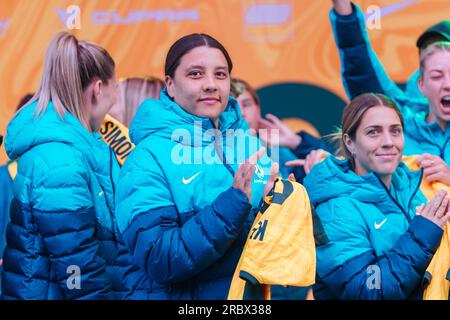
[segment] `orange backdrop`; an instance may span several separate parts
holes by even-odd
[[[67,28],[67,21],[72,22],[75,15],[65,11],[71,4],[80,7],[80,30],[72,30],[79,38],[94,41],[107,48],[116,61],[118,77],[147,74],[163,77],[164,56],[172,42],[183,35],[194,32],[206,32],[219,39],[229,51],[235,66],[234,75],[245,79],[257,87],[279,82],[304,82],[323,87],[345,99],[339,72],[339,62],[328,17],[331,0],[181,0],[173,1],[135,0],[0,0],[0,133],[5,133],[7,123],[20,99],[25,93],[34,91],[39,81],[46,47],[53,34]],[[450,17],[450,0],[355,0],[364,11],[373,4],[388,12],[382,17],[380,29],[368,30],[373,46],[393,79],[403,83],[418,66],[417,50],[414,45],[418,35],[430,25]],[[2,148],[0,152],[0,162],[7,160]]]

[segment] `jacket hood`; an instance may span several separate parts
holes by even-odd
[[[95,164],[95,154],[102,145],[99,141],[101,137],[98,133],[89,133],[74,116],[67,112],[61,118],[56,112],[52,103],[50,102],[47,107],[45,113],[35,116],[35,110],[37,105],[37,101],[22,109],[17,113],[8,126],[5,141],[5,148],[8,155],[12,160],[17,159],[28,150],[38,145],[53,142],[61,142],[72,146],[84,154],[88,159],[91,164]]]
[[[383,203],[390,202],[390,197],[385,186],[377,175],[373,172],[363,176],[357,175],[351,168],[349,159],[341,160],[331,156],[321,163],[317,164],[309,174],[305,178],[304,183],[312,203],[316,206],[331,199],[341,197],[350,197],[366,203],[371,203],[377,206],[383,205]],[[404,201],[399,201],[405,203],[410,199],[417,188],[421,180],[421,171],[411,172],[404,163],[401,161],[392,177],[391,184],[395,189],[398,195]]]
[[[214,125],[210,119],[200,117],[190,114],[185,111],[167,95],[166,89],[163,89],[160,94],[160,100],[148,99],[143,102],[139,108],[130,126],[130,137],[133,143],[137,144],[148,136],[152,135],[168,139],[172,139],[177,142],[194,145],[201,143],[210,143],[211,141],[203,141],[204,137],[204,132],[210,129],[214,129]],[[223,134],[228,129],[235,129],[248,127],[242,117],[239,106],[236,100],[230,96],[227,106],[219,119],[219,129]],[[189,134],[190,139],[182,139],[184,131]],[[196,137],[201,139],[194,139]]]

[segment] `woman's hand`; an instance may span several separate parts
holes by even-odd
[[[274,162],[272,165],[271,170],[271,174],[269,179],[263,191],[263,198],[268,194],[273,187],[276,179],[277,179],[279,172],[279,167],[278,163]],[[288,180],[292,182],[297,182],[293,173],[292,173],[288,175]]]
[[[351,0],[332,0],[334,10],[340,15],[350,15],[352,12]]]
[[[305,173],[308,174],[316,164],[320,162],[324,159],[328,157],[330,153],[322,149],[318,149],[312,151],[307,155],[305,159],[300,159],[289,161],[288,161],[284,164],[287,166],[304,166]]]
[[[271,131],[274,130],[278,130],[278,145],[283,147],[287,147],[293,150],[295,150],[301,142],[301,137],[295,133],[277,117],[271,114],[267,114],[266,119],[260,118],[258,121],[260,129],[266,129],[268,133],[266,137],[265,134],[260,134],[260,139],[266,142],[269,147],[276,141],[273,141],[272,134],[277,131]]]
[[[445,161],[438,156],[433,155],[426,153],[418,157],[417,162],[420,168],[424,169],[424,174],[426,181],[432,182],[433,181],[439,181],[448,185],[450,185],[450,170],[449,166],[445,162]]]
[[[447,221],[449,220],[450,216],[449,204],[450,198],[447,194],[447,190],[440,190],[434,197],[425,204],[423,204],[416,209],[416,214],[421,216],[429,220],[438,226],[443,229]]]
[[[263,198],[266,196],[273,187],[275,181],[278,176],[279,172],[279,165],[277,162],[273,162],[271,168],[270,175],[269,179],[264,188],[263,193]]]
[[[235,173],[232,188],[239,189],[244,192],[247,196],[249,202],[251,202],[252,184],[253,175],[255,170],[255,166],[257,162],[265,152],[267,150],[262,146],[256,153],[252,155],[247,159],[246,159],[244,163],[240,164],[237,172]]]

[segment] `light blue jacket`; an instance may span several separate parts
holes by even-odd
[[[132,298],[145,299],[148,294],[143,284],[148,282],[143,271],[137,268],[123,243],[114,218],[114,190],[119,167],[111,151],[98,134],[90,134],[71,113],[66,113],[63,120],[59,117],[51,102],[43,115],[35,117],[36,102],[20,110],[8,126],[5,145],[9,157],[13,160],[18,160],[18,172],[14,181],[14,196],[11,206],[11,221],[7,229],[7,244],[3,258],[2,291],[5,299],[127,299]]]
[[[349,160],[339,160],[334,157],[328,157],[325,161],[315,166],[303,181],[320,221],[314,225],[316,238],[321,239],[316,247],[317,261],[317,273],[314,295],[316,299],[420,299],[422,292],[421,284],[427,267],[439,245],[443,230],[425,218],[415,215],[415,207],[427,201],[419,189],[422,172],[411,172],[402,162],[392,176],[391,189],[389,191],[374,172],[361,177],[351,170]]]
[[[214,133],[212,120],[197,117],[186,112],[167,96],[166,90],[162,90],[159,100],[147,99],[140,107],[130,127],[130,137],[137,146],[128,157],[121,171],[116,197],[117,221],[124,238],[138,265],[144,269],[150,279],[149,285],[154,299],[226,299],[231,279],[242,250],[255,213],[243,192],[232,187],[234,174],[238,168],[238,163],[257,151],[258,139],[232,130],[248,128],[244,123],[236,100],[230,97],[227,107],[219,119],[219,132]],[[270,173],[271,160],[265,155],[259,162],[259,167],[253,176],[251,205],[257,207],[262,196],[262,192]],[[235,142],[235,146],[225,143],[226,137]],[[253,151],[248,148],[253,143]]]
[[[4,249],[6,245],[6,228],[10,220],[10,210],[9,212],[10,205],[13,195],[13,181],[8,170],[8,164],[0,166],[0,275],[2,270],[3,260],[3,255]],[[0,277],[0,297],[1,295],[1,275]]]
[[[399,89],[397,85],[389,78],[371,46],[365,27],[364,15],[360,8],[353,4],[353,13],[347,16],[338,15],[333,8],[330,13],[330,18],[335,39],[339,51],[343,81],[347,96],[351,99],[362,93],[372,92],[385,94],[394,100],[401,111],[405,121],[404,133],[405,137],[405,144],[404,155],[411,155],[427,153],[439,156],[450,164],[450,126],[448,124],[444,133],[436,122],[430,123],[425,122],[429,108],[426,100],[418,94],[411,83],[406,93]],[[418,79],[416,74],[412,79]]]

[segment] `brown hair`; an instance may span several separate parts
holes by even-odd
[[[404,123],[403,117],[400,111],[393,101],[393,100],[383,94],[373,93],[366,93],[358,96],[351,100],[349,104],[345,108],[342,115],[342,126],[337,133],[331,135],[331,140],[339,144],[337,154],[344,156],[350,159],[353,169],[355,165],[353,156],[347,148],[344,142],[344,135],[347,134],[353,142],[356,137],[356,132],[360,125],[364,115],[370,108],[377,106],[384,106],[393,109],[399,117],[403,129]]]
[[[164,82],[160,79],[155,77],[148,76],[144,77],[131,77],[120,80],[119,85],[121,100],[120,102],[123,110],[123,124],[128,127],[129,127],[134,116],[138,108],[145,99],[150,98],[159,99],[159,93],[164,87]]]
[[[222,52],[226,59],[229,71],[231,73],[233,65],[230,57],[228,53],[221,43],[209,35],[205,34],[194,33],[194,34],[187,35],[177,40],[170,48],[166,57],[165,66],[165,75],[173,78],[176,70],[180,63],[181,58],[191,50],[197,47],[205,46],[207,47],[219,49]]]
[[[231,77],[231,86],[230,95],[235,98],[239,98],[237,97],[242,94],[244,91],[248,91],[249,93],[252,97],[257,105],[260,106],[260,100],[254,88],[247,82],[241,79]]]
[[[88,112],[83,102],[83,92],[94,80],[99,79],[106,84],[114,76],[115,65],[114,61],[105,49],[93,43],[85,41],[78,41],[76,37],[68,32],[60,32],[53,38],[48,47],[46,54],[43,75],[38,89],[34,95],[26,105],[38,101],[36,109],[36,115],[38,116],[44,113],[50,101],[52,102],[57,113],[62,117],[65,112],[69,112],[79,120],[88,131],[92,131],[89,125],[89,119]]]

